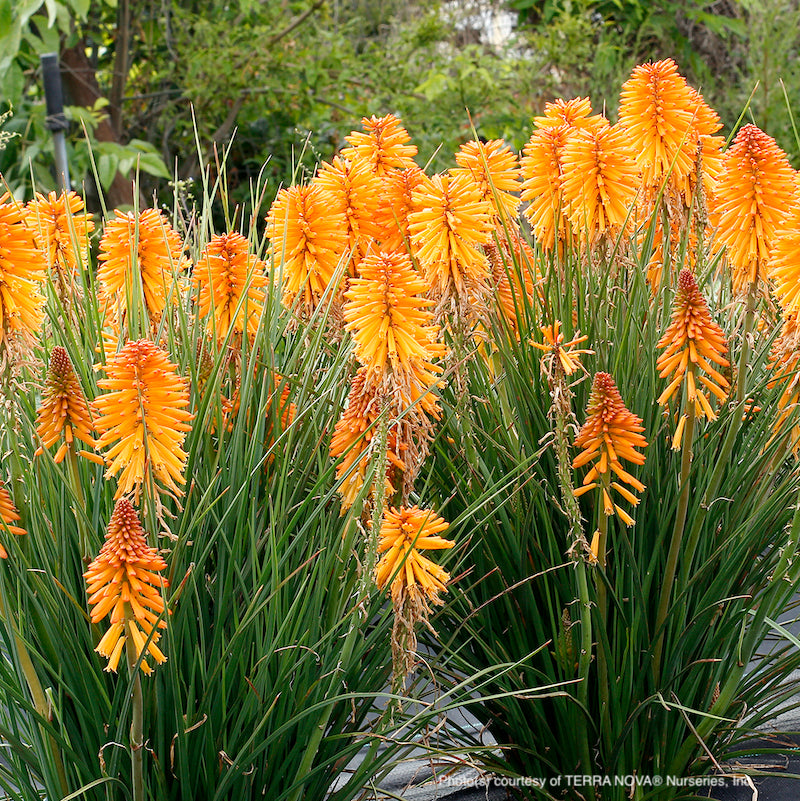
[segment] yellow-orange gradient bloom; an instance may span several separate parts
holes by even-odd
[[[43,448],[50,448],[64,436],[54,458],[55,463],[61,463],[69,449],[74,447],[76,438],[93,449],[97,446],[92,434],[94,428],[91,412],[66,350],[61,346],[55,346],[52,351],[44,390],[36,421],[36,431],[42,442],[42,446],[36,451],[37,455],[43,452]],[[104,463],[103,458],[85,450],[79,450],[81,455],[100,464]]]
[[[707,303],[701,292],[691,271],[684,268],[680,272],[670,325],[656,347],[666,349],[657,360],[660,378],[672,377],[669,384],[658,399],[659,404],[664,405],[686,379],[686,402],[696,404],[696,415],[715,421],[716,416],[703,389],[697,385],[697,381],[722,402],[726,401],[729,383],[717,368],[730,366],[724,356],[727,350],[726,338],[720,327],[712,320]],[[676,436],[676,444],[680,439],[679,432]],[[683,417],[678,426],[683,426]]]
[[[364,132],[353,132],[344,138],[351,146],[341,151],[341,155],[347,159],[363,161],[375,175],[382,176],[394,170],[400,170],[416,166],[413,159],[417,152],[416,146],[409,144],[410,136],[397,117],[389,114],[380,118],[375,116],[362,118],[362,125]]]
[[[380,237],[382,230],[377,218],[381,184],[376,175],[369,170],[365,162],[359,160],[349,161],[337,155],[330,163],[323,162],[313,183],[322,189],[326,198],[326,204],[337,216],[341,215],[345,216],[348,236],[348,247],[352,260],[356,265],[362,256],[368,252],[373,242]]]
[[[9,338],[19,337],[28,344],[32,344],[42,325],[45,299],[39,290],[46,279],[46,260],[34,245],[31,233],[25,222],[25,210],[6,194],[0,197],[0,345],[7,343]]]
[[[178,292],[176,277],[187,267],[187,261],[183,255],[184,246],[179,235],[172,228],[162,213],[155,209],[145,209],[137,215],[133,212],[123,213],[117,209],[115,218],[106,222],[99,247],[97,275],[102,298],[114,309],[128,310],[129,298],[134,298],[140,277],[146,309],[152,325],[156,325],[164,313],[168,300],[176,301]]]
[[[595,376],[586,412],[587,419],[577,436],[574,445],[582,450],[573,461],[573,469],[594,462],[575,495],[581,495],[601,485],[604,513],[608,516],[616,513],[625,524],[631,526],[634,521],[628,513],[612,500],[611,488],[635,507],[640,499],[618,481],[613,480],[612,471],[619,480],[641,492],[645,489],[644,485],[622,467],[621,459],[640,465],[644,464],[645,456],[634,449],[647,447],[647,443],[642,433],[644,429],[641,419],[627,409],[611,375],[604,372],[598,372]]]
[[[83,199],[73,191],[60,195],[53,191],[46,196],[40,193],[27,205],[29,223],[32,227],[36,244],[48,257],[49,266],[60,274],[65,273],[69,277],[88,266],[89,245],[88,236],[94,229],[92,215],[86,212]]]
[[[419,552],[423,550],[440,550],[454,547],[454,542],[438,536],[447,529],[449,524],[432,511],[413,506],[387,509],[384,514],[379,537],[378,552],[383,554],[376,568],[376,582],[379,589],[383,589],[391,580],[391,591],[393,602],[399,607],[403,592],[419,593],[424,599],[435,604],[441,604],[440,593],[445,591],[450,577],[448,572]]]
[[[27,533],[24,529],[14,524],[22,519],[15,506],[6,487],[0,481],[0,518],[5,525],[2,530],[6,528],[13,534],[20,536]],[[0,558],[4,559],[8,558],[8,553],[1,543],[0,545]]]
[[[356,343],[355,354],[360,364],[369,371],[384,375],[387,370],[387,362],[396,376],[411,372],[415,364],[437,371],[429,362],[434,356],[443,355],[443,347],[437,345],[439,329],[433,322],[433,314],[427,309],[435,302],[424,297],[427,286],[414,269],[409,256],[401,252],[368,255],[361,264],[358,278],[351,279],[345,296],[344,317]]]
[[[605,126],[594,130],[582,129],[573,133],[565,144],[562,157],[563,173],[562,193],[565,206],[569,209],[570,221],[585,243],[593,244],[599,236],[614,236],[619,233],[628,216],[629,210],[636,197],[639,185],[638,171],[628,148],[626,132],[618,126]]]
[[[488,260],[479,247],[490,242],[493,228],[490,204],[481,198],[480,190],[473,182],[437,174],[431,179],[427,179],[413,191],[413,201],[417,210],[409,214],[409,229],[416,256],[432,289],[442,296],[453,294],[466,297],[470,292],[485,289],[489,272]]]
[[[515,217],[520,200],[515,194],[520,188],[519,180],[520,172],[517,156],[503,140],[493,140],[486,142],[471,141],[462,145],[454,157],[459,167],[449,170],[451,176],[474,182],[479,188],[481,198],[489,203],[500,218],[509,221]]]
[[[695,127],[696,100],[672,58],[637,66],[622,88],[619,111],[619,125],[623,128],[641,173],[644,186],[653,193],[658,191],[668,174],[670,183],[677,191],[688,195],[688,180],[695,167],[697,147],[697,131]]]
[[[108,391],[96,398],[95,405],[101,416],[95,420],[95,427],[102,434],[98,441],[98,448],[108,448],[106,477],[120,476],[115,498],[132,493],[137,503],[142,486],[148,479],[148,472],[178,497],[183,494],[178,485],[185,484],[184,473],[187,456],[183,445],[192,415],[185,409],[189,404],[189,393],[184,379],[178,375],[176,365],[169,361],[166,353],[148,339],[129,342],[102,367],[107,377],[98,381],[98,387]]]
[[[381,229],[379,237],[382,251],[400,250],[413,251],[408,228],[408,216],[415,208],[413,201],[413,191],[427,179],[424,173],[419,167],[414,166],[401,171],[393,171],[381,177],[381,188],[376,219]]]
[[[168,584],[158,573],[166,568],[166,564],[155,548],[147,545],[146,536],[135,509],[127,498],[121,498],[116,503],[101,551],[85,572],[92,623],[98,623],[110,613],[110,626],[94,650],[109,660],[105,670],[116,672],[123,648],[134,648],[129,657],[138,660],[145,652],[139,666],[146,675],[153,671],[146,658],[152,658],[155,663],[163,663],[167,659],[157,645],[161,629],[166,628],[166,620],[160,619],[165,609],[161,590]]]
[[[207,318],[206,328],[210,336],[215,337],[218,343],[222,343],[232,328],[234,335],[241,334],[246,330],[249,337],[253,338],[257,331],[262,310],[267,282],[265,263],[250,254],[248,240],[237,232],[214,236],[204,248],[193,273],[193,283],[201,317]]]
[[[732,271],[734,293],[745,291],[763,277],[771,247],[781,227],[784,216],[794,203],[794,173],[785,154],[772,138],[753,125],[749,124],[741,128],[724,158],[723,169],[716,186],[715,195],[718,204],[713,219],[717,223],[719,244],[726,247]]]
[[[587,335],[575,337],[565,342],[565,336],[561,329],[561,320],[556,320],[553,325],[540,326],[543,343],[529,342],[533,347],[543,351],[542,364],[546,373],[552,374],[554,370],[563,372],[567,377],[580,370],[584,369],[581,363],[581,356],[594,353],[594,351],[576,347],[588,339]]]
[[[768,273],[774,282],[775,294],[787,316],[796,316],[800,310],[800,173],[795,173],[795,191],[792,205],[788,208],[780,226],[775,235],[770,252]]]
[[[267,216],[267,233],[277,269],[282,269],[284,297],[285,305],[290,306],[298,295],[302,296],[303,304],[307,313],[313,312],[331,283],[348,247],[348,229],[346,216],[339,210],[331,208],[329,198],[319,185],[297,186],[280,190]]]

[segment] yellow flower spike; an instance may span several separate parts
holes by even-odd
[[[381,243],[381,250],[388,252],[396,250],[404,250],[413,253],[408,226],[409,215],[416,209],[413,200],[413,193],[426,179],[425,173],[417,165],[401,171],[395,170],[388,172],[381,177],[381,186],[376,217],[376,221],[380,227],[379,239]]]
[[[136,284],[135,271],[139,271],[148,315],[153,326],[160,321],[169,299],[177,301],[176,277],[186,270],[189,261],[183,255],[184,246],[180,237],[171,227],[162,213],[155,209],[145,209],[137,215],[133,212],[123,213],[117,209],[115,218],[106,222],[99,247],[97,275],[101,297],[109,302],[111,308],[120,307],[123,311],[127,310],[127,295]]]
[[[453,548],[455,543],[439,536],[450,525],[432,511],[413,507],[388,508],[384,514],[379,537],[378,552],[384,554],[376,568],[376,584],[382,590],[392,579],[391,590],[393,601],[398,604],[403,591],[414,587],[423,596],[425,601],[441,605],[440,593],[446,591],[446,585],[450,578],[449,573],[418,552],[422,550],[438,550]]]
[[[409,230],[417,259],[432,290],[442,297],[454,295],[464,297],[485,292],[489,278],[489,266],[487,258],[480,248],[491,241],[492,231],[491,205],[481,198],[480,191],[472,182],[443,175],[438,175],[421,183],[413,192],[413,201],[417,210],[409,214]]]
[[[479,189],[481,198],[489,203],[499,219],[511,222],[516,215],[520,200],[515,194],[521,189],[519,183],[520,171],[517,157],[503,140],[493,140],[486,142],[471,141],[462,145],[454,157],[459,167],[449,170],[450,176],[473,182]]]
[[[341,156],[335,156],[331,163],[323,162],[313,183],[322,189],[327,199],[328,207],[337,215],[343,215],[346,221],[346,228],[348,236],[348,249],[355,265],[369,252],[375,241],[381,237],[382,230],[378,217],[378,209],[381,187],[381,182],[369,169],[368,165],[360,160],[349,161]]]
[[[617,236],[628,218],[629,210],[636,197],[639,186],[638,170],[631,156],[626,131],[617,125],[601,127],[595,130],[580,129],[569,136],[564,147],[562,160],[564,177],[562,187],[563,204],[569,211],[570,222],[583,241],[592,244],[601,236]]]
[[[433,358],[443,355],[443,347],[437,343],[439,331],[428,308],[434,302],[422,296],[428,287],[414,269],[409,256],[400,252],[368,255],[360,265],[358,278],[351,279],[345,296],[344,317],[356,343],[355,357],[368,371],[384,375],[389,367],[402,384],[404,377],[411,374],[415,365],[422,367],[434,374],[442,370],[430,363]]]
[[[389,114],[380,118],[375,116],[362,118],[362,125],[364,132],[353,132],[344,138],[351,146],[341,151],[341,156],[347,159],[363,161],[376,176],[383,176],[392,171],[416,167],[413,157],[417,155],[417,146],[409,144],[410,136],[397,117]]]
[[[54,458],[57,464],[65,457],[68,448],[73,446],[76,438],[93,449],[97,444],[92,435],[94,427],[91,412],[66,350],[61,346],[55,346],[52,352],[41,404],[37,412],[36,432],[42,441],[42,446],[36,450],[36,455],[42,454],[44,448],[49,448],[63,437],[63,442]],[[81,449],[80,454],[99,464],[104,464],[103,458]]]
[[[34,244],[31,231],[27,228],[25,209],[13,201],[7,193],[0,197],[0,346],[19,345],[21,349],[20,356],[24,356],[33,344],[43,323],[45,299],[40,290],[46,278],[46,261]]]
[[[284,303],[290,307],[298,295],[302,295],[302,307],[308,315],[313,312],[331,283],[338,267],[348,248],[348,232],[346,215],[331,206],[328,196],[319,185],[293,187],[280,190],[267,217],[267,236],[270,241],[276,270],[282,270]]]
[[[724,356],[727,350],[726,338],[720,327],[712,320],[707,303],[701,292],[691,271],[685,268],[680,272],[670,325],[656,346],[665,349],[656,362],[661,379],[670,376],[670,382],[658,399],[659,405],[664,405],[686,379],[688,401],[697,401],[699,405],[698,414],[710,420],[717,419],[704,392],[698,386],[698,382],[724,403],[729,385],[728,380],[716,369],[730,366]]]
[[[630,146],[642,175],[642,183],[651,196],[657,194],[668,175],[669,185],[686,198],[690,195],[690,177],[695,169],[698,135],[696,118],[701,110],[699,95],[691,90],[672,59],[637,66],[622,88],[619,112],[619,124],[625,130]],[[708,119],[704,118],[706,122],[706,131],[710,128]]]
[[[621,480],[641,492],[646,487],[622,468],[620,458],[638,465],[644,464],[645,456],[634,448],[644,448],[648,444],[640,432],[644,430],[641,419],[626,408],[612,377],[605,372],[598,372],[595,376],[586,412],[587,418],[577,436],[574,444],[583,451],[573,460],[572,467],[576,468],[592,462],[596,462],[584,480],[584,484],[592,483],[598,476],[603,478],[603,503],[605,515],[619,514],[619,507],[613,503],[608,487],[617,489],[618,483],[613,481],[612,472]],[[627,526],[634,521],[624,512],[620,517]],[[628,491],[619,493],[630,502]],[[587,490],[578,490],[577,495]]]
[[[267,282],[266,273],[266,264],[249,253],[249,243],[241,234],[234,232],[214,236],[204,248],[193,272],[192,280],[201,317],[207,318],[206,329],[210,336],[215,336],[219,345],[223,342],[231,329],[240,336],[245,330],[251,339],[255,336],[263,308]]]
[[[176,497],[183,494],[178,485],[185,484],[184,472],[187,456],[183,444],[193,416],[185,409],[189,404],[189,394],[185,380],[178,375],[176,365],[170,362],[165,353],[148,339],[128,343],[102,367],[107,377],[98,381],[98,387],[108,391],[96,398],[95,405],[100,415],[95,421],[95,428],[102,433],[97,443],[97,448],[109,448],[106,457],[109,464],[106,473],[107,478],[120,474],[116,498],[133,493],[136,503],[149,473]]]
[[[716,247],[727,247],[727,254],[731,267],[734,292],[738,294],[748,290],[749,286],[763,278],[772,247],[780,231],[786,214],[794,205],[795,178],[786,156],[773,139],[753,125],[749,124],[741,128],[725,156],[722,170],[715,188],[716,207],[711,221],[717,225]]]
[[[151,639],[139,666],[146,675],[153,671],[146,658],[151,656],[156,663],[163,663],[167,659],[157,645],[161,631],[166,627],[166,621],[160,618],[165,609],[161,591],[169,583],[157,574],[166,568],[166,564],[155,548],[147,545],[146,536],[134,507],[128,499],[122,497],[116,503],[101,551],[84,573],[92,623],[99,623],[107,614],[111,615],[109,627],[94,650],[109,660],[105,670],[116,672],[123,648],[132,648],[136,660],[142,656],[147,638]]]

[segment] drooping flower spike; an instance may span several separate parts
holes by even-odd
[[[183,494],[179,486],[185,483],[184,473],[187,457],[183,444],[193,416],[185,409],[189,404],[189,395],[185,380],[179,376],[176,365],[169,361],[166,353],[148,339],[129,342],[102,367],[107,377],[98,381],[98,387],[108,391],[96,398],[95,405],[101,416],[95,420],[95,426],[102,434],[97,443],[97,448],[106,448],[107,478],[119,475],[119,483],[115,498],[131,494],[137,504],[143,486],[152,477],[177,497]]]
[[[489,203],[498,217],[509,223],[515,218],[520,199],[515,195],[520,189],[519,181],[520,173],[517,157],[507,144],[502,140],[492,140],[487,142],[471,141],[462,145],[454,157],[459,166],[449,171],[454,178],[462,178],[475,183],[480,191],[481,198]]]
[[[158,664],[167,660],[158,645],[161,632],[167,625],[162,616],[165,610],[162,591],[169,583],[157,574],[166,568],[166,564],[155,548],[148,546],[145,533],[134,508],[128,499],[122,497],[116,503],[101,551],[85,572],[92,623],[98,623],[110,613],[110,626],[94,650],[109,660],[105,670],[116,672],[123,649],[132,649],[128,656],[130,663],[141,659],[140,666],[145,675],[153,670],[147,660],[151,658]]]
[[[731,268],[734,293],[742,293],[763,278],[772,246],[779,232],[786,213],[794,205],[794,173],[785,154],[769,136],[751,123],[741,128],[725,156],[723,167],[715,191],[717,206],[712,219],[718,230],[717,243],[727,249],[727,255]]]
[[[282,272],[284,303],[291,307],[298,295],[302,298],[302,308],[308,315],[314,311],[331,284],[348,247],[347,219],[341,211],[331,207],[326,194],[320,186],[297,186],[280,190],[267,216],[267,233],[275,263],[275,269]],[[338,287],[332,287],[334,295]]]
[[[205,247],[194,270],[192,278],[201,317],[206,318],[206,330],[220,345],[226,338],[232,328],[235,345],[237,337],[245,333],[252,339],[256,334],[263,307],[267,281],[265,263],[250,254],[248,240],[237,232],[214,236]]]
[[[115,218],[106,222],[99,247],[97,276],[101,295],[112,311],[118,309],[129,314],[128,301],[136,297],[137,285],[141,283],[146,310],[153,328],[158,325],[169,301],[177,301],[177,277],[188,267],[188,261],[183,254],[184,246],[180,236],[172,228],[162,213],[155,209],[145,209],[137,215],[133,212],[123,213],[117,209]]]
[[[670,325],[658,343],[657,348],[665,348],[656,363],[661,378],[671,377],[670,382],[657,400],[660,405],[665,405],[681,385],[686,381],[686,403],[695,403],[695,414],[714,421],[716,417],[703,387],[721,402],[726,402],[729,383],[718,369],[730,366],[728,360],[724,358],[727,348],[726,338],[720,327],[712,320],[707,303],[701,292],[691,271],[684,268],[680,272]],[[686,417],[684,413],[680,419],[672,447],[679,448]]]
[[[569,341],[565,342],[565,336],[561,329],[561,320],[556,320],[554,324],[539,327],[543,338],[542,344],[531,340],[530,344],[535,348],[544,351],[542,358],[543,366],[548,374],[552,372],[555,364],[566,376],[570,376],[579,370],[584,370],[580,357],[594,353],[594,351],[576,347],[588,339],[587,335],[574,337]]]
[[[453,548],[455,543],[440,536],[450,525],[432,511],[413,506],[386,509],[382,522],[377,552],[384,554],[376,566],[376,582],[379,589],[383,589],[391,580],[391,595],[396,608],[401,605],[403,595],[411,593],[424,603],[441,604],[440,593],[445,591],[450,577],[448,572],[419,552],[423,550],[438,550]]]
[[[605,515],[610,516],[616,513],[627,526],[633,525],[634,520],[627,512],[612,500],[611,492],[612,488],[627,501],[636,507],[640,500],[619,481],[627,484],[640,493],[646,487],[622,467],[622,459],[637,465],[643,465],[646,457],[635,448],[645,448],[648,444],[641,432],[645,430],[641,419],[626,408],[612,376],[604,372],[599,372],[595,375],[586,412],[586,421],[577,435],[574,446],[583,450],[573,459],[572,468],[578,468],[593,462],[592,467],[583,479],[582,486],[574,493],[579,496],[600,486],[602,491],[603,509]],[[615,482],[612,472],[620,480]]]
[[[56,345],[52,350],[42,401],[37,412],[36,431],[42,442],[42,446],[37,449],[36,455],[42,454],[44,448],[49,448],[64,437],[54,457],[55,463],[60,463],[66,456],[70,448],[76,447],[76,439],[94,449],[97,444],[92,434],[94,427],[91,411],[65,348]],[[96,454],[82,449],[77,453],[97,463],[104,464],[104,460]]]
[[[22,519],[13,502],[7,489],[0,480],[0,518],[5,525],[4,527],[0,527],[0,533],[6,528],[13,534],[19,536],[27,534],[25,529],[16,525],[14,525]],[[5,548],[0,542],[0,558],[4,559],[8,558],[8,554]]]
[[[351,146],[341,151],[341,155],[347,159],[363,161],[375,175],[381,177],[392,171],[415,167],[414,157],[417,153],[417,146],[409,144],[411,138],[399,119],[391,114],[381,117],[362,118],[363,132],[353,132],[344,138]]]
[[[31,233],[25,222],[26,217],[24,208],[13,201],[7,193],[0,197],[0,348],[18,347],[22,353],[27,352],[37,337],[43,323],[45,299],[40,290],[46,278],[46,262],[34,245]]]

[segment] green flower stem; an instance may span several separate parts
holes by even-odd
[[[131,642],[129,640],[125,645],[130,677],[132,684],[132,720],[130,732],[130,741],[132,772],[132,785],[133,801],[144,801],[143,762],[143,696],[141,682],[140,669],[137,664],[138,660]]]
[[[73,443],[68,449],[68,471],[70,483],[79,507],[76,511],[76,521],[78,530],[80,554],[83,561],[87,564],[92,560],[92,555],[88,532],[85,522],[85,514],[86,506],[78,468],[78,457]]]
[[[672,534],[658,606],[654,631],[657,636],[653,661],[653,672],[656,686],[659,680],[665,636],[664,626],[667,616],[683,540],[690,493],[689,477],[692,459],[692,452],[696,415],[695,401],[687,398],[685,404],[686,421],[682,441],[682,453],[680,479],[680,493],[675,521]],[[688,366],[689,372],[694,379],[695,366],[691,361]]]
[[[598,531],[598,570],[595,574],[598,618],[599,626],[604,630],[607,624],[607,591],[603,575],[606,565],[606,557],[608,517],[605,513],[603,501],[601,492],[601,507],[599,512]],[[598,647],[597,657],[598,669],[599,693],[601,704],[601,730],[610,739],[610,694],[608,664],[609,653],[602,647]],[[607,472],[602,475],[602,487],[607,493],[610,481]]]

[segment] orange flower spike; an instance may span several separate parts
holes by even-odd
[[[0,345],[11,335],[20,335],[29,340],[37,335],[43,323],[45,299],[39,290],[46,279],[46,265],[41,253],[33,244],[31,233],[26,224],[25,208],[15,203],[7,193],[0,197]]]
[[[490,203],[497,215],[502,219],[510,220],[515,217],[520,201],[514,194],[520,190],[519,178],[520,170],[516,155],[503,140],[492,140],[485,143],[474,141],[464,143],[454,157],[459,168],[448,170],[451,176],[474,182],[479,188],[482,199]]]
[[[723,167],[715,188],[717,207],[715,218],[717,224],[719,245],[726,247],[732,270],[733,289],[737,295],[762,278],[772,246],[779,232],[787,210],[795,206],[795,178],[786,156],[773,139],[751,123],[741,128],[725,156]]]
[[[584,239],[592,243],[601,235],[615,236],[620,231],[628,216],[629,210],[636,197],[639,185],[638,169],[629,153],[626,133],[620,126],[606,126],[595,130],[578,130],[569,137],[563,150],[563,168],[564,178],[562,188],[564,203],[569,210],[571,223]]]
[[[368,255],[360,265],[358,278],[351,279],[345,297],[344,317],[356,343],[355,355],[359,362],[371,372],[385,373],[389,364],[394,372],[411,371],[414,364],[427,364],[432,357],[440,355],[440,348],[436,344],[439,328],[432,323],[433,314],[426,309],[434,302],[424,297],[427,285],[414,269],[409,256],[401,252]]]
[[[265,263],[250,254],[248,241],[241,234],[235,232],[214,236],[205,247],[194,270],[192,278],[201,317],[208,318],[206,326],[209,335],[214,336],[221,345],[231,328],[237,334],[243,333],[245,328],[250,339],[255,336],[263,308],[267,280]]]
[[[795,173],[795,199],[789,208],[775,237],[770,251],[769,274],[773,281],[776,296],[787,317],[796,317],[800,309],[800,173]]]
[[[25,529],[14,524],[22,519],[15,506],[6,487],[0,481],[0,518],[11,533],[19,536],[27,534]],[[4,559],[8,558],[8,553],[1,543],[0,545],[0,558]]]
[[[63,436],[63,440],[56,453],[53,461],[60,463],[77,439],[92,448],[97,446],[91,432],[94,428],[91,412],[66,350],[61,346],[55,346],[52,351],[42,401],[37,413],[36,431],[42,442],[42,446],[36,451],[36,455],[42,454],[44,448],[50,448]],[[81,449],[79,454],[99,464],[105,463],[102,457]]]
[[[642,182],[646,188],[657,191],[668,174],[671,184],[681,193],[688,188],[686,182],[694,170],[697,144],[696,113],[699,109],[697,99],[683,77],[679,75],[675,62],[671,59],[637,66],[622,88],[619,112],[619,124],[625,131],[631,151],[636,155],[636,162],[642,174]]]
[[[726,338],[720,327],[712,320],[707,303],[698,287],[694,276],[690,270],[683,268],[680,272],[671,323],[656,347],[666,349],[658,359],[656,364],[662,378],[671,377],[670,383],[658,399],[659,405],[665,405],[686,377],[687,385],[687,401],[696,403],[697,414],[711,420],[716,419],[706,395],[697,385],[696,379],[722,402],[726,402],[729,383],[716,367],[729,367],[729,362],[724,358],[727,348]]]
[[[417,154],[417,147],[409,144],[411,138],[399,119],[391,114],[380,118],[373,116],[369,118],[362,118],[362,125],[364,132],[353,132],[344,139],[351,145],[340,152],[345,159],[357,159],[367,164],[371,172],[380,177],[394,170],[401,170],[417,166],[413,159]]]
[[[408,218],[410,213],[416,210],[413,201],[413,191],[427,179],[420,167],[414,166],[401,171],[391,171],[380,178],[381,184],[376,220],[381,230],[379,237],[381,249],[387,252],[400,249],[407,250],[411,245],[408,227]]]
[[[305,309],[309,314],[314,310],[330,284],[348,245],[348,228],[346,214],[335,208],[331,208],[330,199],[320,186],[313,184],[309,186],[296,186],[280,190],[267,216],[267,233],[277,269],[282,269],[285,305],[291,305],[298,295],[302,294]]]
[[[97,276],[101,295],[126,309],[127,296],[135,285],[134,269],[140,272],[145,304],[152,324],[160,319],[173,292],[174,278],[187,267],[188,261],[183,254],[184,246],[179,235],[173,230],[162,213],[155,209],[145,209],[137,216],[134,212],[123,213],[117,209],[115,218],[106,222],[99,247]]]
[[[102,433],[96,447],[108,449],[106,478],[120,474],[115,499],[133,492],[136,503],[143,483],[147,480],[148,471],[170,491],[179,496],[183,494],[178,485],[185,484],[184,471],[188,454],[182,449],[186,433],[192,429],[189,423],[194,416],[185,410],[189,403],[189,394],[185,380],[178,375],[176,365],[170,362],[165,352],[149,340],[130,341],[102,367],[107,377],[98,381],[98,386],[108,391],[96,399],[95,405],[101,416],[95,420],[95,428]]]
[[[447,529],[449,524],[430,510],[415,507],[388,508],[384,514],[379,537],[378,552],[384,554],[376,567],[376,582],[379,589],[386,587],[390,580],[393,600],[398,601],[403,589],[415,588],[434,604],[442,604],[438,593],[446,591],[446,585],[450,578],[449,573],[426,557],[420,555],[419,550],[440,550],[454,547],[454,542],[438,536]]]
[[[542,358],[544,367],[546,361],[554,362],[558,361],[564,373],[568,376],[573,374],[583,367],[580,361],[580,356],[595,353],[589,349],[580,349],[575,347],[588,339],[587,335],[576,337],[568,342],[564,341],[565,337],[561,329],[561,320],[556,320],[554,324],[541,326],[540,330],[543,336],[543,344],[531,340],[530,344],[534,347],[545,352]]]
[[[587,98],[576,98],[566,101],[560,98],[545,104],[545,115],[533,119],[535,127],[541,129],[566,126],[571,129],[588,129],[595,130],[606,125],[608,121],[603,115],[591,115],[591,99]]]
[[[587,419],[577,436],[574,445],[583,450],[573,461],[573,469],[595,462],[583,480],[583,485],[574,493],[579,496],[598,486],[598,479],[602,486],[605,515],[617,513],[628,526],[634,522],[631,517],[612,501],[610,491],[611,487],[634,506],[638,503],[638,498],[619,482],[623,482],[641,493],[645,489],[644,485],[626,471],[621,464],[621,459],[640,465],[644,464],[645,455],[634,449],[647,447],[647,443],[641,433],[644,429],[641,419],[626,408],[614,381],[609,373],[599,372],[595,376],[586,412]],[[616,475],[619,481],[613,481],[612,473]]]
[[[153,671],[146,659],[151,658],[158,664],[167,660],[157,643],[167,622],[159,617],[165,612],[162,590],[169,583],[157,574],[166,568],[166,564],[155,548],[147,546],[146,536],[134,507],[127,498],[120,498],[116,504],[108,528],[104,544],[98,556],[88,567],[84,575],[87,582],[87,591],[92,623],[98,623],[110,613],[110,627],[94,650],[109,660],[105,670],[116,672],[123,648],[134,648],[133,656],[138,660],[145,650],[145,643],[151,638],[139,666],[146,675]]]
[[[366,163],[360,160],[349,161],[337,155],[330,164],[323,162],[313,183],[321,187],[327,198],[329,207],[346,218],[349,243],[348,246],[356,262],[367,253],[373,240],[380,238],[382,230],[377,218],[381,185],[379,180],[369,169]]]
[[[33,226],[35,244],[48,255],[50,267],[66,266],[69,275],[77,273],[79,268],[86,269],[88,265],[89,246],[88,236],[94,229],[92,215],[86,212],[83,199],[73,191],[59,195],[53,191],[46,196],[36,192],[36,198],[27,204],[29,223]]]
[[[409,230],[416,254],[430,286],[441,295],[451,292],[465,296],[470,289],[483,289],[488,281],[489,269],[488,260],[479,248],[492,240],[491,206],[481,198],[479,189],[471,182],[444,175],[438,175],[426,180],[413,192],[413,202],[418,210],[409,214]]]

